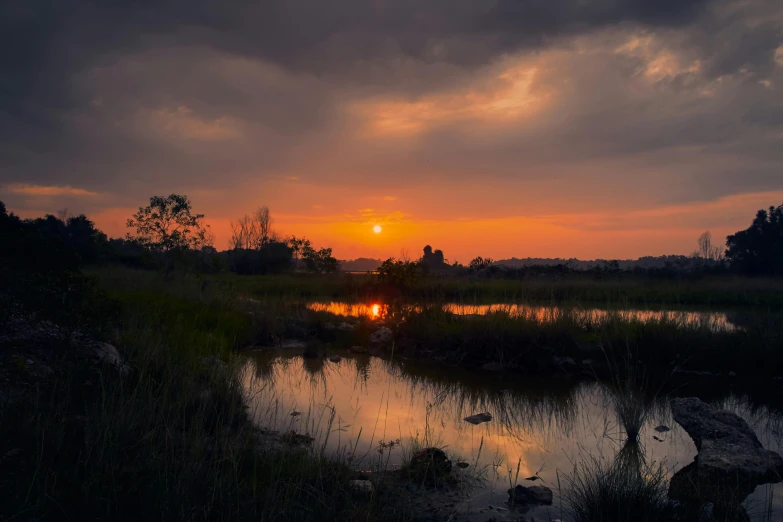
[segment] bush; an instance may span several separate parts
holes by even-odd
[[[55,218],[38,221],[24,221],[3,212],[0,218],[0,288],[4,288],[2,299],[6,314],[28,322],[50,322],[58,327],[63,340],[70,340],[71,335],[77,331],[85,332],[100,330],[112,309],[112,304],[103,293],[97,290],[95,282],[79,272],[83,257],[59,235],[51,232],[42,223],[57,227]]]

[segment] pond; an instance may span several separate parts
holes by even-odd
[[[465,316],[485,315],[491,313],[503,313],[512,316],[521,316],[544,323],[553,321],[562,314],[567,313],[572,314],[581,319],[596,323],[615,317],[626,320],[635,320],[643,322],[669,320],[681,325],[707,326],[713,329],[730,331],[741,327],[743,316],[738,312],[678,310],[670,309],[612,309],[546,306],[510,303],[474,304],[446,303],[442,309],[453,314]],[[307,306],[310,310],[329,313],[345,317],[367,317],[373,319],[384,318],[390,311],[389,305],[380,303],[320,302],[310,302]],[[421,309],[416,305],[409,305],[409,309]]]
[[[691,462],[697,452],[691,438],[672,420],[666,398],[644,401],[645,420],[637,444],[626,445],[627,436],[617,414],[618,397],[607,384],[552,377],[540,380],[520,379],[408,361],[390,361],[367,355],[347,355],[338,362],[262,352],[252,355],[241,375],[254,421],[260,426],[312,434],[327,453],[349,459],[357,469],[398,468],[416,447],[431,446],[443,447],[453,460],[468,462],[470,471],[483,477],[483,483],[473,488],[459,509],[483,521],[508,499],[506,490],[515,484],[548,486],[554,493],[554,505],[528,512],[539,520],[568,519],[558,486],[574,470],[574,466],[594,458],[607,463],[630,455],[647,469],[662,466],[668,477]],[[766,407],[751,404],[741,396],[724,393],[711,403],[739,414],[754,429],[764,447],[780,452],[783,418]],[[743,503],[753,520],[783,520],[782,488],[778,485],[762,485]],[[487,411],[493,419],[477,426],[464,421],[465,416]],[[670,427],[670,431],[655,431],[658,426]],[[537,476],[535,483],[524,479]]]

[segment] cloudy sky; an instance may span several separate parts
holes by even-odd
[[[263,204],[270,206],[279,233],[309,236],[317,246],[332,246],[338,258],[398,256],[403,249],[414,255],[427,243],[444,250],[447,259],[465,262],[475,256],[622,258],[694,251],[698,235],[707,228],[720,237],[748,226],[757,209],[783,203],[783,7],[778,0],[294,0],[185,1],[5,0],[0,6],[0,199],[21,216],[34,216],[64,208],[91,216],[109,235],[124,235],[126,218],[153,195],[184,192],[207,217],[219,248],[227,246],[229,221]]]

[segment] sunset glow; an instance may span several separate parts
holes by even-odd
[[[216,249],[227,248],[231,221],[267,204],[276,234],[308,237],[316,246],[332,248],[337,258],[418,256],[425,244],[442,250],[447,259],[465,262],[478,255],[495,258],[524,257],[633,258],[647,255],[690,254],[700,233],[708,230],[721,239],[745,226],[758,209],[782,203],[783,127],[779,91],[783,83],[783,42],[776,35],[783,34],[783,14],[765,0],[721,4],[708,0],[692,12],[679,4],[652,21],[645,10],[613,3],[602,10],[585,3],[591,22],[575,30],[566,6],[552,7],[541,19],[468,0],[464,11],[446,12],[427,2],[373,9],[363,4],[346,7],[374,28],[357,32],[343,17],[325,14],[308,22],[286,11],[223,12],[227,25],[211,27],[206,18],[161,20],[161,28],[177,46],[152,38],[148,45],[104,41],[82,57],[64,56],[18,69],[37,73],[19,84],[1,122],[0,191],[7,207],[25,218],[64,209],[86,214],[111,236],[124,237],[127,217],[153,195],[185,193],[210,225]],[[256,19],[274,19],[278,28],[315,39],[267,41],[248,29]],[[13,115],[34,114],[40,105],[53,108],[47,119],[18,119]],[[33,48],[62,49],[56,32]],[[762,19],[770,27],[764,34],[752,30]],[[88,16],[79,30],[92,35]],[[29,85],[63,86],[57,89],[29,89]],[[386,24],[392,11],[402,25]],[[481,29],[475,25],[484,15],[490,25]],[[100,34],[113,34],[110,20]]]

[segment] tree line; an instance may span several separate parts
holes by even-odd
[[[129,231],[124,238],[108,238],[86,215],[71,216],[65,211],[35,219],[22,219],[7,210],[4,204],[0,202],[1,232],[13,240],[4,242],[5,257],[10,259],[12,251],[19,248],[13,243],[31,243],[43,249],[56,245],[59,252],[54,258],[65,266],[116,263],[140,268],[189,269],[205,272],[227,270],[241,274],[265,274],[293,270],[312,273],[325,273],[338,271],[339,264],[332,254],[332,248],[314,249],[309,239],[294,236],[282,237],[274,231],[272,218],[268,208],[264,206],[231,222],[232,235],[227,250],[219,251],[214,247],[214,238],[204,220],[204,214],[196,213],[186,195],[151,196],[148,205],[140,207],[126,222]]]
[[[507,266],[495,263],[493,259],[479,256],[470,261],[467,266],[456,262],[449,264],[441,250],[435,250],[429,245],[424,247],[422,256],[415,261],[407,258],[389,258],[381,263],[377,271],[381,281],[394,287],[401,288],[408,286],[419,277],[432,274],[449,275],[481,274],[490,277],[504,277],[517,278],[532,275],[559,275],[576,271],[590,273],[600,276],[625,272],[664,276],[686,272],[703,273],[735,273],[747,275],[783,276],[783,205],[759,210],[748,228],[726,237],[725,248],[713,241],[712,232],[706,231],[697,238],[697,249],[689,256],[674,256],[659,268],[648,268],[636,267],[623,269],[617,259],[599,262],[587,269],[578,270],[567,261],[552,265]]]
[[[9,253],[20,249],[15,243],[24,244],[26,253],[57,249],[59,259],[64,266],[75,264],[117,263],[146,268],[162,267],[168,270],[185,267],[207,272],[227,270],[240,274],[266,274],[292,270],[313,273],[336,272],[340,267],[330,248],[315,249],[306,237],[282,237],[273,228],[274,221],[268,208],[264,206],[231,222],[231,236],[227,250],[219,252],[213,245],[214,239],[202,214],[195,213],[186,195],[172,194],[168,196],[154,196],[127,220],[128,234],[123,238],[108,238],[85,215],[69,216],[67,211],[34,219],[22,219],[12,213],[0,201],[0,220],[2,224],[4,261],[15,257]],[[750,275],[783,275],[783,205],[759,210],[748,228],[726,237],[725,248],[715,243],[709,231],[698,237],[698,248],[689,259],[669,268],[678,270],[719,269]],[[450,264],[442,252],[427,245],[418,260],[388,258],[378,269],[381,279],[405,281],[419,275],[454,272],[473,274],[499,270],[491,258],[477,257],[465,266],[455,262]],[[607,261],[592,270],[608,272],[620,270],[619,262]],[[33,266],[42,259],[44,254],[31,261]]]

